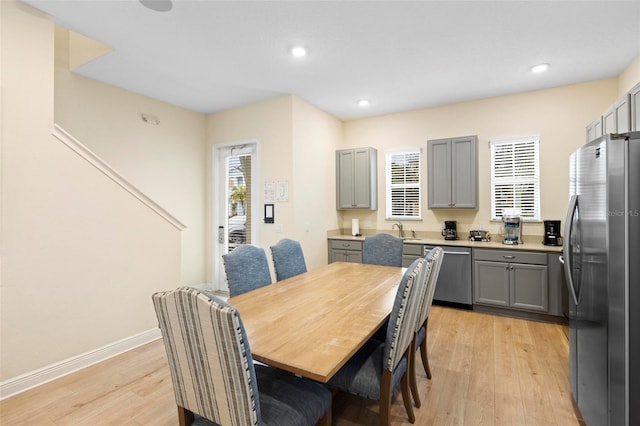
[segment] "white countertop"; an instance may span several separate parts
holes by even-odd
[[[445,240],[441,237],[439,238],[406,238],[404,243],[413,244],[424,244],[442,246],[458,246],[476,248],[511,250],[537,251],[544,252],[553,252],[558,253],[562,252],[562,246],[550,246],[544,245],[540,242],[527,242],[517,245],[505,245],[498,241],[482,242],[472,241],[463,239],[455,240]],[[336,235],[326,237],[331,240],[340,240],[363,241],[366,236],[360,236],[356,237],[349,235]]]

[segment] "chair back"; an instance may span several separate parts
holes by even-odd
[[[419,316],[416,327],[416,331],[419,331],[427,319],[430,312],[440,270],[444,256],[444,250],[440,247],[435,247],[426,254],[425,259],[431,265],[426,284],[426,293],[419,312]]]
[[[366,237],[363,244],[362,261],[366,264],[372,264],[386,266],[402,266],[403,240],[389,234],[382,233]]]
[[[237,246],[232,252],[222,255],[229,288],[230,298],[272,283],[269,267],[265,252],[262,248],[247,244]]]
[[[214,296],[210,297],[193,288],[182,287],[172,291],[156,293],[152,297],[168,359],[177,405],[220,425],[255,425],[261,422],[260,408],[256,377],[249,345],[241,319],[236,309]]]
[[[280,240],[278,243],[270,247],[277,281],[279,281],[307,272],[307,270],[302,248],[299,242],[291,239],[286,238]]]
[[[383,359],[383,368],[392,372],[401,360],[412,340],[414,336],[416,323],[421,300],[420,283],[418,282],[422,273],[422,269],[426,267],[426,260],[423,258],[418,258],[408,267],[399,284],[392,311],[390,315],[385,344]]]

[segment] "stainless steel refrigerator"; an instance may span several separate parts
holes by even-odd
[[[570,303],[570,371],[572,395],[587,426],[627,426],[640,425],[640,173],[640,131],[634,133],[606,135],[581,147],[571,156],[570,169],[571,198],[566,220],[563,253]]]

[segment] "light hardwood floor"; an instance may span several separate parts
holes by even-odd
[[[427,380],[419,360],[417,366],[418,385],[423,403],[422,408],[414,409],[417,426],[440,425],[578,426],[571,400],[568,372],[568,342],[562,326],[434,306],[429,321],[428,345],[433,376],[431,381]],[[177,417],[171,382],[162,342],[156,341],[104,362],[1,402],[0,407],[0,425],[177,425]],[[334,400],[333,413],[334,425],[377,425],[377,404],[352,396],[338,393]],[[399,394],[391,412],[393,425],[410,425]]]

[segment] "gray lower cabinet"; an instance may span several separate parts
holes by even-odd
[[[523,252],[512,250],[490,250],[474,249],[474,304],[481,304],[544,313],[549,313],[549,295],[547,257],[546,253],[530,252]]]
[[[349,149],[336,151],[336,207],[338,210],[347,209],[369,209],[373,210],[377,209],[377,150],[370,147]]]
[[[432,209],[449,208],[477,208],[478,190],[477,161],[477,136],[469,136],[448,139],[428,140],[428,165],[427,169],[428,175],[427,183],[428,187],[428,208]]]
[[[412,262],[416,259],[424,256],[424,251],[423,244],[404,243],[403,246],[402,267],[406,267],[410,266]]]
[[[356,263],[362,263],[362,241],[334,240],[329,240],[328,249],[328,258],[329,264],[338,261]]]

